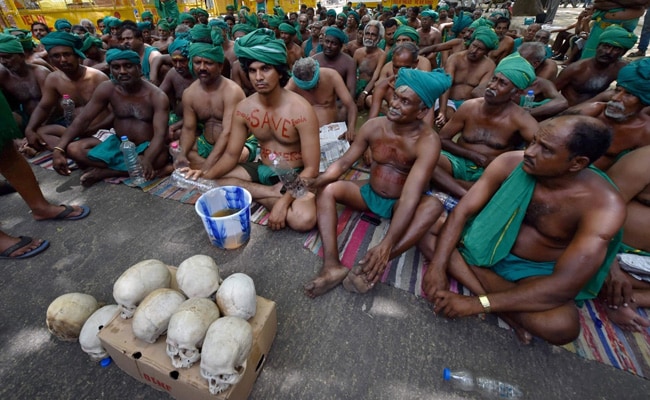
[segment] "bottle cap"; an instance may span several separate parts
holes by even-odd
[[[451,378],[451,370],[448,368],[444,368],[443,371],[443,378],[445,381],[449,381]]]
[[[534,95],[534,91],[532,90],[528,90],[527,94],[530,95]]]
[[[63,99],[68,99],[70,98],[69,94],[63,94]]]
[[[177,141],[175,141],[171,143],[170,146],[171,148],[176,149],[180,146],[179,145]]]
[[[112,360],[110,356],[105,358],[100,361],[100,366],[103,368],[105,368],[109,366],[112,362]]]
[[[120,137],[121,141],[127,141],[128,139],[128,137],[126,136],[122,136]]]

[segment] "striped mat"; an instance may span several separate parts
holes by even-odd
[[[586,359],[597,361],[645,378],[650,380],[650,328],[643,333],[633,333],[622,331],[614,324],[609,322],[603,305],[599,302],[587,301],[579,312],[582,327],[580,337],[575,341],[562,347]],[[350,268],[356,264],[366,252],[367,249],[378,244],[386,233],[390,221],[383,218],[381,224],[376,226],[360,218],[364,214],[339,205],[339,221],[337,226],[338,248],[342,264]],[[427,266],[421,253],[413,248],[390,262],[381,278],[381,282],[424,298],[422,283]],[[307,235],[304,246],[322,258],[322,242],[316,229]],[[469,291],[453,280],[450,285],[450,290],[467,295]],[[486,318],[504,328],[510,328],[506,323],[498,319]],[[647,318],[649,311],[640,309],[639,313]]]

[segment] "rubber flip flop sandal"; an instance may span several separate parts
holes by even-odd
[[[28,236],[20,236],[20,241],[16,244],[10,247],[0,254],[0,259],[22,259],[34,256],[46,250],[49,246],[49,241],[45,240],[37,247],[27,252],[15,257],[11,257],[10,254],[31,243],[34,240]]]
[[[78,206],[82,209],[82,213],[76,216],[68,216],[75,211],[73,207],[65,204],[60,205],[66,208],[60,213],[51,220],[77,220],[82,219],[88,216],[90,212],[90,208],[84,205]]]

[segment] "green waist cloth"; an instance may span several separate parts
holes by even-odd
[[[511,173],[481,212],[467,223],[463,232],[459,250],[468,264],[483,267],[491,267],[509,255],[515,242],[532,196],[536,182],[534,178],[523,171],[521,163],[515,170]],[[609,244],[605,258],[598,271],[574,298],[578,301],[595,298],[608,274],[610,265],[617,253],[622,239],[622,228],[615,236]],[[614,185],[612,181],[601,171],[591,165],[589,168]]]
[[[365,89],[365,88],[369,81],[368,80],[362,79],[357,78],[355,94],[355,98],[359,97],[359,96]]]
[[[124,157],[121,151],[120,146],[121,142],[116,135],[110,135],[107,139],[91,149],[87,154],[89,159],[106,163],[109,169],[120,171],[129,171],[124,161]],[[136,150],[138,154],[142,154],[148,147],[150,143],[149,141],[145,141],[136,146]]]
[[[629,32],[633,32],[637,25],[639,18],[637,18],[630,20],[619,20],[604,18],[604,14],[611,12],[624,11],[626,8],[618,8],[606,11],[602,10],[595,10],[592,19],[593,21],[590,33],[583,50],[581,54],[581,59],[590,58],[595,56],[597,47],[599,43],[601,33],[609,26],[615,24],[620,25]]]
[[[2,151],[5,145],[13,145],[12,140],[23,136],[15,121],[10,107],[3,93],[0,90],[0,151]]]
[[[645,251],[643,250],[637,249],[622,242],[621,241],[618,251],[620,253],[634,254],[647,257],[650,257],[650,252]]]

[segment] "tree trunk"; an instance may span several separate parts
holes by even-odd
[[[513,16],[535,16],[540,13],[544,12],[541,0],[519,0],[521,1],[516,1],[513,7]]]

